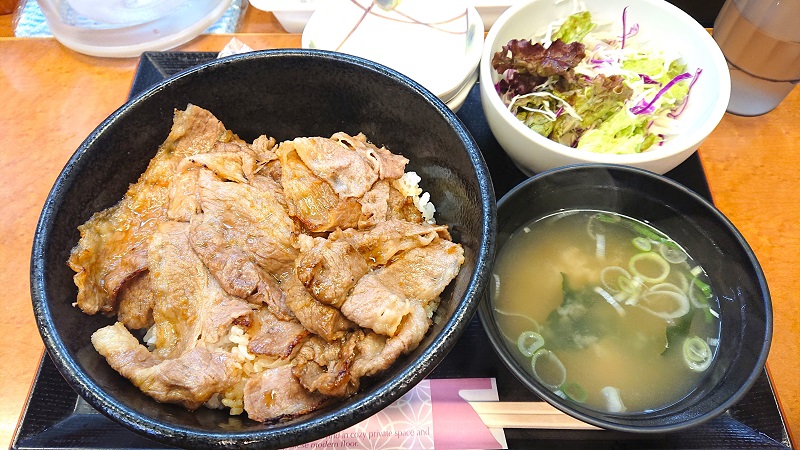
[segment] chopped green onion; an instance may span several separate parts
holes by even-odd
[[[605,214],[597,214],[599,220],[606,223],[618,223],[624,226],[639,236],[647,239],[653,242],[658,242],[669,247],[680,249],[680,247],[666,235],[652,227],[629,219],[623,219],[618,216],[613,216]]]
[[[691,308],[688,298],[682,293],[672,291],[662,290],[660,291],[649,291],[642,295],[638,304],[642,308],[654,315],[669,320],[679,318],[688,314]],[[665,302],[670,304],[664,305]]]
[[[706,298],[710,298],[713,296],[713,292],[709,284],[706,283],[702,281],[698,278],[694,278],[691,283],[699,288],[703,293]]]
[[[659,251],[663,258],[667,261],[672,264],[678,264],[684,262],[688,259],[688,255],[676,244],[674,246],[662,245],[660,246]]]
[[[587,400],[588,396],[586,390],[579,384],[574,382],[568,381],[563,384],[559,389],[564,393],[566,397],[578,403],[583,403]]]
[[[640,297],[639,295],[631,295],[630,297],[625,300],[625,304],[628,305],[638,305],[638,304]]]
[[[531,360],[531,367],[534,377],[540,382],[552,390],[558,389],[566,380],[566,369],[561,361],[552,351],[545,349],[539,349],[533,356]]]
[[[504,330],[507,328],[515,330],[524,329],[528,329],[533,330],[538,333],[541,329],[540,325],[533,319],[528,316],[521,314],[504,311],[498,308],[494,308],[494,312],[505,317],[504,321],[508,325],[505,327],[501,327],[501,332],[506,340],[512,345],[517,342],[517,339],[507,334]]]
[[[624,316],[626,313],[623,307],[606,291],[600,287],[595,287],[594,290],[596,292],[608,302],[617,312],[620,316]]]
[[[638,294],[644,284],[642,283],[642,279],[638,277],[634,278],[629,276],[626,278],[620,277],[618,281],[620,288],[624,291],[631,295]]]
[[[682,290],[683,292],[687,292],[689,287],[689,283],[688,279],[684,273],[683,271],[678,271],[676,272],[679,283],[680,281],[680,286],[679,286]]]
[[[710,323],[719,318],[719,314],[710,307],[709,300],[714,297],[710,285],[696,278],[693,278],[688,289],[688,296],[693,306],[703,310],[705,317],[705,322]],[[698,289],[701,293],[699,296],[697,293]],[[701,270],[697,272],[703,272]]]
[[[629,294],[625,292],[619,292],[615,294],[614,293],[613,297],[618,303],[623,304],[621,303],[630,304],[632,296]]]
[[[532,357],[538,350],[544,346],[544,338],[539,333],[532,331],[526,331],[521,333],[517,341],[517,345],[520,352],[527,357]]]
[[[661,242],[668,240],[667,236],[656,231],[652,228],[635,222],[630,221],[626,221],[631,229],[640,235],[654,241]]]
[[[624,279],[619,279],[619,283],[622,288],[622,290],[628,294],[625,304],[630,305],[634,305],[638,303],[640,295],[645,285],[639,276],[633,278],[622,280]]]
[[[592,239],[596,239],[596,237],[598,230],[598,226],[603,227],[597,223],[599,222],[608,223],[616,223],[612,221],[615,217],[619,222],[619,217],[615,216],[611,216],[599,213],[591,216],[587,222],[587,232]]]
[[[606,249],[605,234],[596,234],[596,259],[605,259]]]
[[[614,224],[622,222],[622,217],[618,215],[599,213],[591,216],[602,222],[607,223]]]
[[[621,275],[617,281],[621,291],[630,294],[634,294],[638,293],[638,289],[636,285],[633,280],[629,277],[623,277]]]
[[[610,266],[603,269],[600,274],[600,280],[606,290],[612,293],[616,293],[622,291],[628,292],[623,284],[627,282],[629,286],[631,275],[623,268],[619,266]]]
[[[684,359],[689,369],[695,372],[702,372],[708,369],[711,364],[713,354],[707,342],[697,336],[685,339],[683,346],[683,353]]]
[[[649,291],[666,291],[675,292],[684,295],[684,290],[678,286],[672,283],[664,282],[666,283],[661,283],[654,285],[649,288]]]
[[[700,308],[706,308],[709,306],[706,300],[703,296],[699,296],[695,295],[696,290],[694,287],[690,287],[689,294],[689,298],[693,306]]]
[[[645,252],[634,255],[629,262],[629,269],[633,276],[637,276],[647,283],[661,283],[666,279],[670,272],[670,265],[662,256],[654,252]],[[655,265],[654,269],[656,270],[661,269],[657,272],[652,274],[652,276],[645,275],[640,269],[641,265],[647,263],[653,263],[650,265]]]
[[[649,239],[639,236],[632,239],[632,243],[634,247],[642,251],[650,251],[652,247],[652,243]]]

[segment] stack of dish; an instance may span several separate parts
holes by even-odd
[[[250,0],[249,4],[258,9],[272,13],[284,29],[290,33],[301,33],[318,5],[325,3],[325,0]],[[466,3],[475,8],[480,15],[484,25],[484,31],[488,31],[496,19],[512,4],[512,0],[471,0]]]
[[[416,81],[435,95],[455,112],[460,108],[478,77],[478,68],[484,40],[482,19],[474,7],[466,7],[463,2],[452,0],[431,3],[421,0],[406,0],[401,3],[377,6],[373,2],[365,0],[331,0],[318,7],[305,27],[302,38],[303,48],[331,50],[362,57],[379,63],[396,70]]]

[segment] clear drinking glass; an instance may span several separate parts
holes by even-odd
[[[775,108],[793,89],[800,81],[800,0],[726,0],[714,24],[713,36],[723,52],[729,65],[732,86],[728,112],[740,115],[751,116],[764,114]]]

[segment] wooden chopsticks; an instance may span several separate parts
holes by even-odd
[[[469,403],[489,428],[516,428],[539,429],[562,429],[585,430],[598,430],[599,428],[576,419],[562,412],[556,408],[545,402],[485,402],[471,401]]]

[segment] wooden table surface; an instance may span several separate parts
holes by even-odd
[[[29,261],[33,234],[43,202],[62,167],[84,138],[107,116],[126,101],[138,60],[95,58],[75,53],[49,38],[13,38],[11,16],[0,16],[0,209],[0,365],[0,442],[10,444],[44,348],[32,312],[29,287]],[[772,296],[774,316],[774,334],[767,367],[794,443],[800,436],[800,309],[800,180],[797,170],[800,157],[800,88],[796,88],[776,110],[759,117],[740,117],[727,114],[699,151],[716,206],[738,227],[755,252],[765,272]],[[237,38],[255,49],[299,47],[301,36],[287,34],[271,14],[249,8]],[[175,50],[191,51],[220,51],[233,35],[203,35]]]

